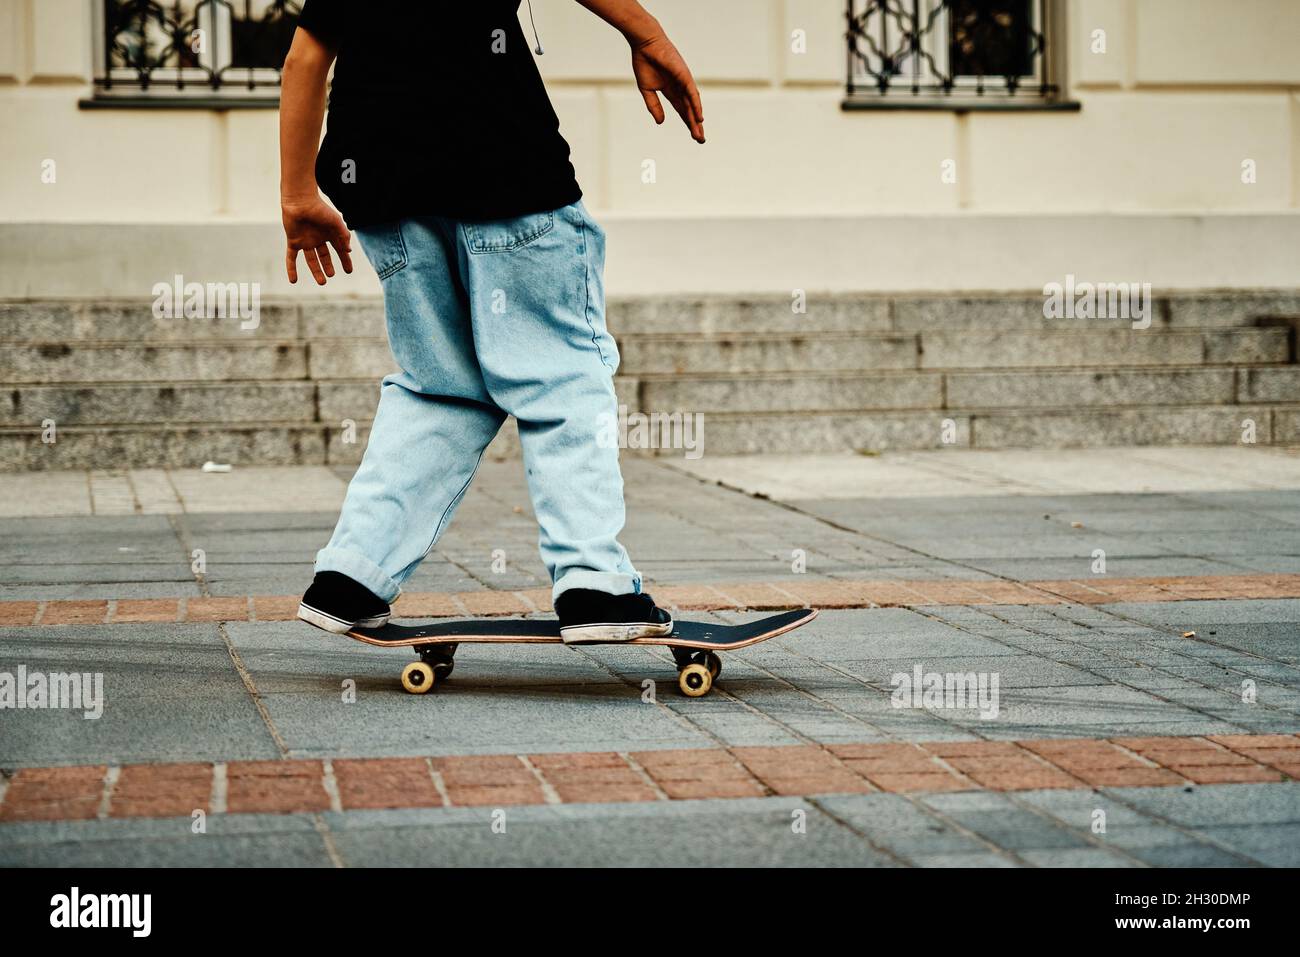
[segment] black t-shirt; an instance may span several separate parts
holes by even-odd
[[[566,143],[518,18],[519,0],[306,0],[298,25],[338,51],[324,139],[315,165],[318,184],[354,228],[423,214],[479,221],[518,216],[566,206],[581,197]]]

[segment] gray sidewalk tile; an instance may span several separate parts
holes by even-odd
[[[0,735],[0,765],[96,764],[106,762],[214,760],[276,757],[280,754],[238,675],[215,624],[143,624],[0,629],[0,669],[14,674],[22,664],[31,672],[77,672],[103,675],[104,714],[98,719],[85,720],[82,711],[55,709],[3,711],[4,734]]]
[[[469,866],[515,866],[530,864],[554,866],[703,867],[724,860],[732,866],[777,867],[822,866],[887,867],[898,865],[843,826],[806,803],[771,799],[750,801],[706,801],[645,804],[625,806],[581,805],[564,807],[565,815],[536,813],[545,809],[507,809],[504,833],[493,833],[491,809],[449,820],[439,811],[396,817],[390,825],[378,814],[363,822],[333,828],[333,840],[346,865]],[[806,833],[794,833],[792,813],[799,809],[806,817]]]

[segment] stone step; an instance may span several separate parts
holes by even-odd
[[[1300,405],[1283,406],[1203,406],[1079,411],[1074,409],[1019,411],[896,411],[861,414],[831,412],[704,415],[698,447],[705,454],[799,453],[853,449],[868,453],[952,447],[997,448],[1048,448],[1157,445],[1236,445],[1249,435],[1257,445],[1300,443]],[[659,448],[655,454],[681,457],[688,453],[681,448]]]
[[[1300,404],[1280,405],[1155,407],[1136,409],[1084,410],[1072,409],[945,411],[884,411],[871,413],[793,412],[759,414],[707,413],[690,431],[669,429],[647,449],[638,448],[634,430],[629,430],[629,453],[676,457],[725,454],[815,452],[854,449],[865,452],[953,447],[996,448],[1048,448],[1158,445],[1300,444]],[[53,444],[44,443],[40,428],[0,428],[0,471],[134,467],[197,467],[209,460],[239,465],[354,464],[362,458],[369,426],[359,422],[353,432],[317,423],[250,422],[234,424],[75,426],[58,429]],[[501,459],[519,455],[518,433],[509,422],[486,453]]]
[[[1270,397],[1267,393],[1285,391],[1280,388],[1264,386],[1248,394],[1239,388],[1242,371],[1229,367],[1192,367],[1167,369],[1105,370],[1025,370],[990,372],[950,372],[945,375],[947,405],[956,408],[1007,409],[1123,407],[1233,404],[1238,402],[1285,401],[1280,397]],[[1288,368],[1252,370],[1291,373]],[[1300,379],[1294,380],[1298,390],[1291,394],[1300,400]]]
[[[1129,331],[1097,329],[1079,333],[1001,332],[922,333],[918,335],[821,333],[807,336],[754,335],[740,336],[621,336],[622,373],[633,376],[698,374],[748,375],[785,372],[839,372],[924,369],[935,370],[1065,368],[1069,367],[1126,368],[1177,366],[1288,363],[1291,353],[1289,330],[1282,328]],[[315,340],[310,347],[310,375],[315,379],[379,378],[395,369],[385,341],[375,339]]]
[[[192,382],[146,383],[92,383],[60,385],[17,385],[0,394],[0,426],[29,426],[51,418],[57,425],[93,425],[139,423],[286,422],[309,422],[316,418],[316,384],[305,380],[278,382],[265,381],[228,383]]]
[[[1167,445],[1293,445],[1300,441],[1300,405],[1281,406],[1255,405],[1168,407],[1085,411],[1072,409],[992,412],[974,416],[974,448],[1044,448]]]
[[[855,412],[867,415],[886,410],[1017,410],[1091,408],[1132,408],[1250,404],[1283,404],[1300,402],[1300,366],[1281,367],[1148,369],[1109,371],[1092,370],[969,372],[895,372],[833,375],[781,374],[726,376],[619,377],[615,382],[620,403],[632,412],[702,412],[708,415],[797,412]],[[319,413],[323,422],[370,421],[379,395],[372,380],[318,382]]]
[[[861,333],[887,333],[893,331],[893,301],[885,296],[811,296],[797,307],[794,297],[751,299],[708,297],[677,299],[611,299],[607,305],[607,324],[615,335],[713,335],[772,334],[801,336],[816,332]]]
[[[151,301],[98,302],[64,301],[0,302],[0,342],[58,342],[77,341],[168,342],[202,340],[298,340],[303,333],[299,305],[291,303],[261,303],[257,311],[255,327],[247,328],[253,322],[229,315],[225,318],[154,318]],[[373,334],[384,335],[382,322]]]
[[[888,334],[832,334],[812,334],[806,337],[753,335],[743,336],[625,336],[619,341],[623,372],[630,375],[703,373],[749,374],[794,371],[854,371],[917,368],[919,355],[917,337]]]
[[[0,428],[0,471],[167,467],[197,467],[208,461],[249,465],[282,465],[321,464],[326,462],[327,431],[317,423],[222,423],[171,427],[163,425],[78,426],[57,429],[54,443],[46,444],[39,428]]]
[[[642,377],[635,409],[662,411],[684,410],[731,412],[861,411],[889,409],[993,409],[1193,405],[1300,401],[1300,366],[1277,367],[1192,367],[1168,369],[1090,370],[1005,370],[994,372],[896,372],[879,374]]]
[[[1066,331],[1080,327],[1131,328],[1132,319],[1075,319],[1047,318],[1044,314],[1044,297],[983,296],[979,297],[902,297],[894,300],[893,332],[1036,329],[1047,331]],[[1156,298],[1151,318],[1151,328],[1187,329],[1245,327],[1280,319],[1300,319],[1300,293],[1289,290],[1272,292],[1185,294]]]
[[[632,411],[730,413],[811,412],[833,411],[870,413],[883,410],[1094,408],[1300,402],[1300,366],[1252,366],[1119,370],[1007,370],[995,372],[909,372],[618,377],[615,384],[620,404]],[[314,422],[337,428],[347,421],[369,422],[379,399],[378,382],[367,380],[216,382],[21,384],[11,386],[0,398],[0,426],[31,427],[51,418],[60,426],[166,423]]]
[[[919,356],[916,336],[820,334],[809,338],[775,337],[656,337],[624,336],[619,344],[622,358],[621,371],[627,375],[711,372],[739,374],[799,370],[915,369]],[[383,340],[318,340],[310,345],[310,374],[313,379],[378,378],[393,371],[396,366]]]
[[[970,331],[922,333],[920,366],[929,369],[1100,367],[1182,366],[1204,364],[1287,363],[1291,354],[1289,330],[1282,328],[1118,331],[1101,329],[1085,332]]]
[[[770,335],[730,336],[624,336],[620,345],[624,375],[713,374],[748,375],[781,372],[838,372],[917,369],[936,370],[1091,367],[1107,368],[1288,363],[1291,357],[1291,330],[1281,328],[1121,331],[1099,329],[1085,333],[988,332],[924,333],[918,335],[821,333],[806,337]],[[278,341],[201,341],[136,344],[95,341],[0,344],[0,382],[49,384],[93,381],[136,382],[328,379],[378,379],[396,369],[384,339],[319,339],[307,344]]]
[[[968,296],[838,296],[809,296],[804,311],[795,312],[793,297],[749,300],[726,298],[611,300],[608,307],[609,326],[617,334],[693,333],[697,334],[768,333],[807,334],[810,330],[856,332],[891,332],[912,333],[951,330],[1010,330],[1079,331],[1083,328],[1131,329],[1136,318],[1094,319],[1047,318],[1042,295]],[[1149,325],[1154,329],[1184,329],[1245,327],[1276,319],[1300,320],[1300,292],[1281,291],[1257,293],[1191,294],[1153,298]]]
[[[198,467],[209,461],[240,466],[265,465],[355,464],[361,460],[369,434],[369,426],[364,422],[349,430],[312,422],[245,422],[180,425],[144,424],[58,427],[49,443],[40,427],[0,428],[0,472],[119,468]],[[486,453],[495,459],[519,456],[517,432],[512,421],[505,425]]]
[[[141,344],[97,342],[0,344],[0,384],[26,383],[129,382],[276,380],[304,379],[307,375],[307,346],[290,342],[164,342]]]
[[[619,335],[675,333],[706,334],[806,334],[810,332],[901,332],[1030,329],[1064,332],[1079,327],[1122,329],[1132,320],[1077,320],[1045,318],[1042,294],[963,296],[810,295],[799,311],[794,296],[747,299],[734,297],[610,298],[608,305],[609,328]],[[318,300],[270,299],[259,304],[256,329],[243,329],[239,319],[155,319],[152,298],[126,301],[48,300],[0,302],[0,340],[17,342],[116,341],[183,341],[195,339],[295,339],[383,337],[385,331],[382,301],[377,298]],[[1293,290],[1234,293],[1194,293],[1155,297],[1151,328],[1227,328],[1281,320],[1300,320],[1300,294]]]

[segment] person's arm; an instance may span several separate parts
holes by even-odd
[[[580,4],[622,32],[631,46],[634,76],[648,108],[656,123],[663,124],[665,113],[658,95],[661,91],[669,100],[698,143],[705,143],[703,109],[698,89],[688,66],[657,20],[635,0],[577,0]]]
[[[287,239],[286,268],[290,283],[297,283],[297,256],[300,250],[317,284],[323,285],[336,273],[328,246],[333,245],[347,274],[352,272],[350,233],[341,215],[321,197],[315,177],[315,163],[325,111],[327,77],[336,53],[307,31],[299,28],[295,34],[281,72],[280,133],[282,219]]]

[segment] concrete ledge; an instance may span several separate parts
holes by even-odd
[[[1300,247],[1300,211],[1286,213],[987,215],[653,218],[614,215],[603,219],[609,234],[608,290],[616,295],[731,294],[790,294],[792,290],[878,292],[1033,291],[1071,274],[1088,281],[1151,283],[1155,290],[1292,288],[1296,283],[1294,250]],[[282,233],[276,223],[104,223],[0,223],[0,298],[147,298],[154,284],[180,274],[197,281],[260,282],[263,296],[281,295],[346,297],[373,296],[380,290],[372,270],[365,266],[321,290],[308,280],[294,290],[283,276]]]

